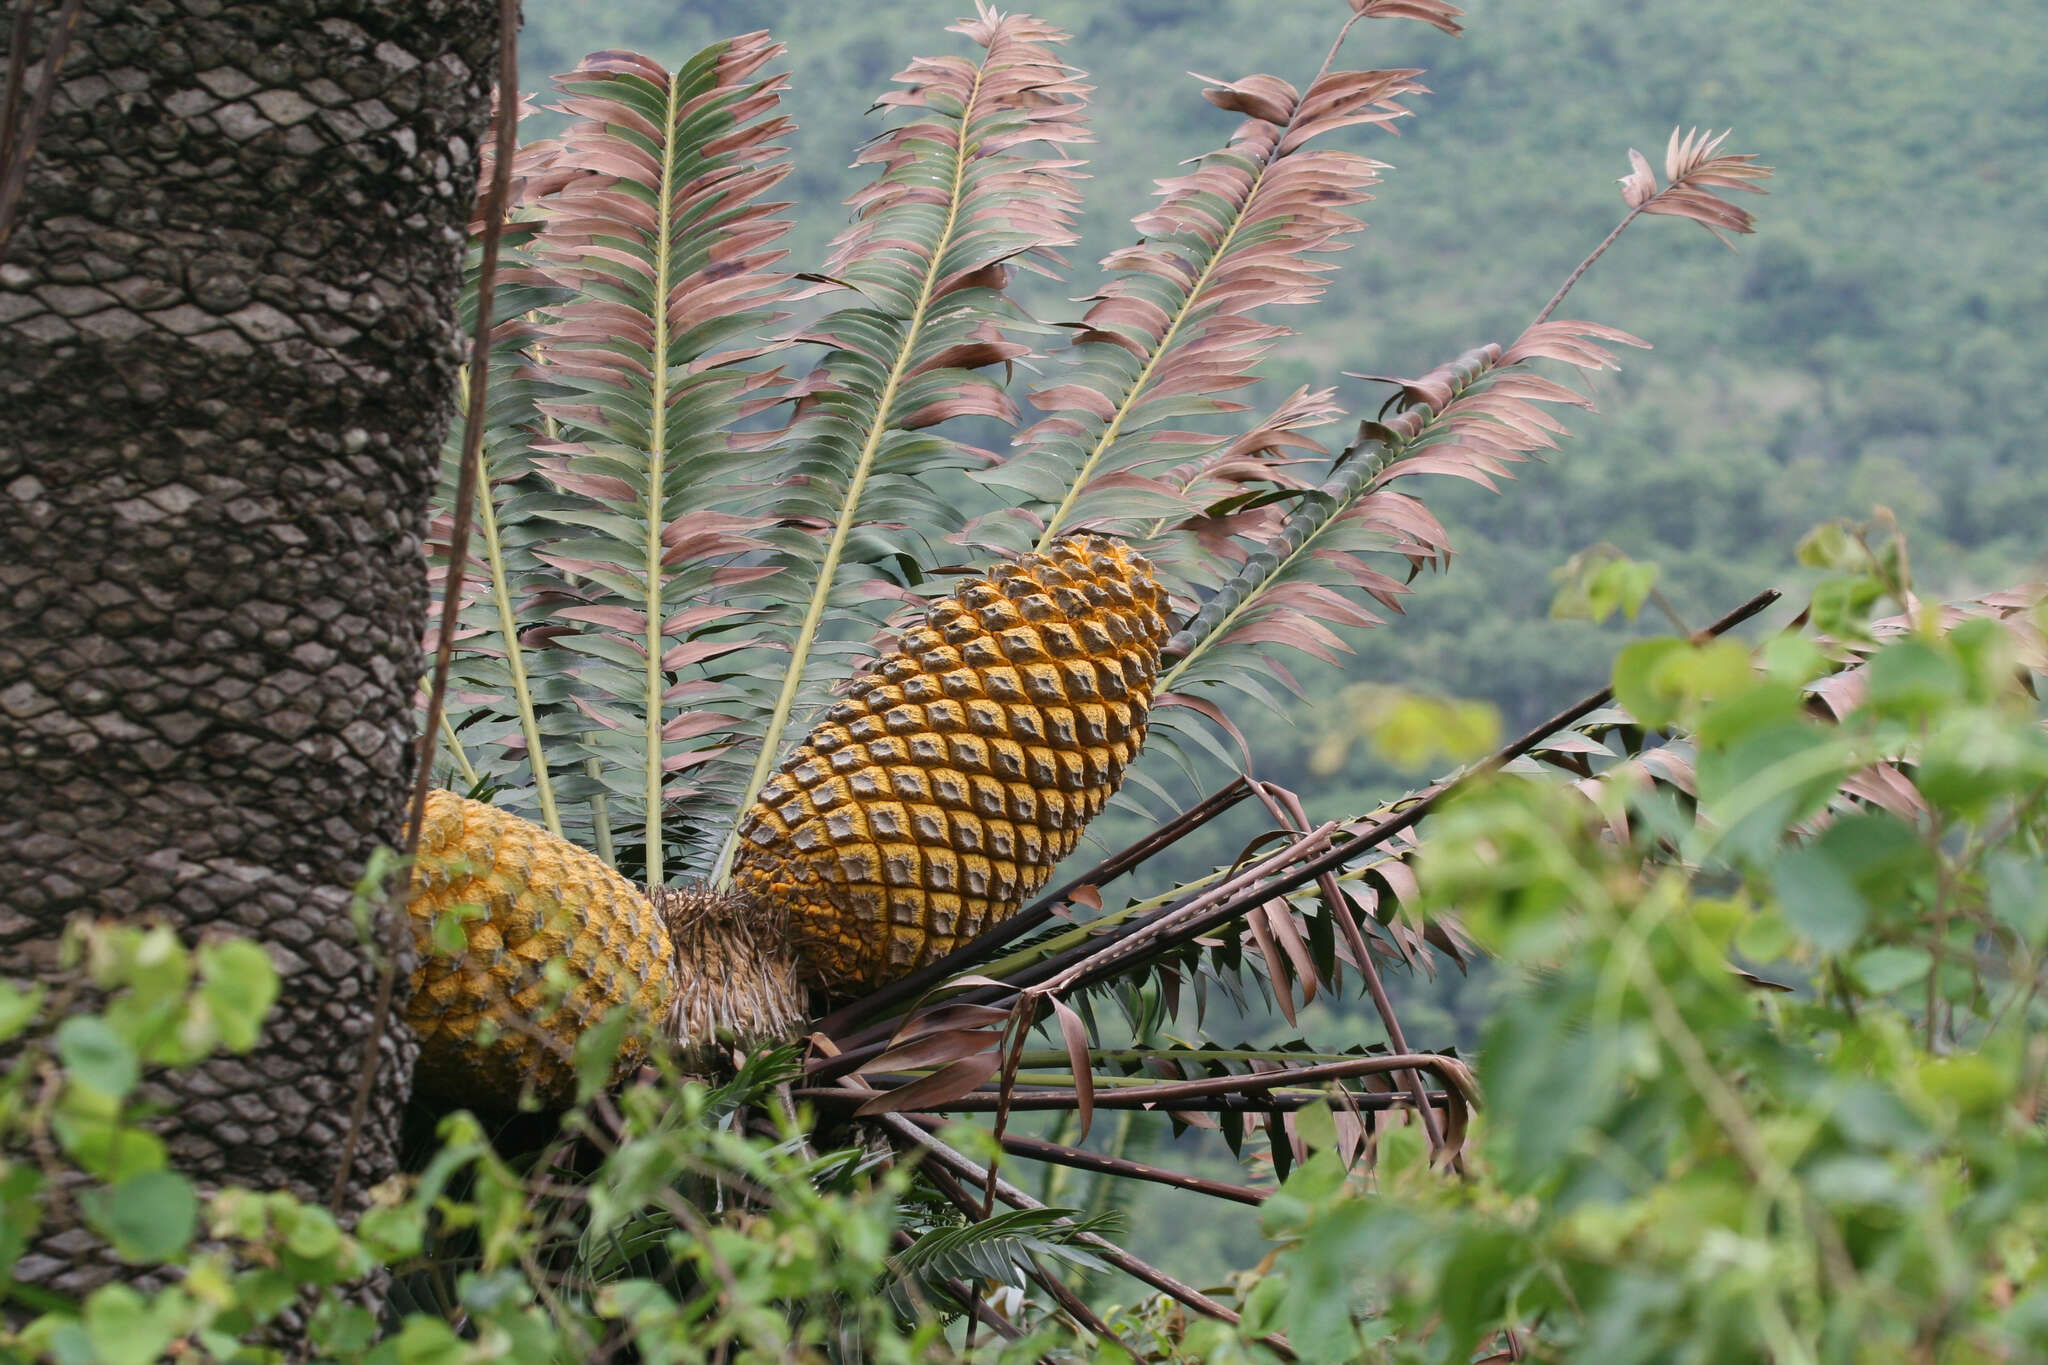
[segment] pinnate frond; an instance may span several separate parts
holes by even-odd
[[[578,171],[551,197],[534,253],[542,270],[576,292],[539,322],[545,373],[565,392],[542,407],[557,429],[535,466],[548,485],[525,509],[564,528],[543,558],[577,589],[580,600],[555,610],[556,645],[582,656],[577,672],[584,748],[628,823],[644,828],[649,880],[661,881],[665,855],[664,808],[673,797],[672,774],[699,764],[721,724],[720,691],[712,677],[672,678],[707,657],[706,634],[736,617],[729,606],[702,610],[727,583],[733,556],[757,548],[719,503],[727,496],[736,424],[772,400],[773,375],[744,365],[755,354],[746,345],[792,291],[777,242],[787,227],[764,197],[789,171],[776,139],[789,125],[776,111],[782,78],[761,72],[783,49],[757,32],[708,47],[674,73],[634,53],[598,53],[558,81],[562,109],[580,120],[566,133],[553,167]],[[716,536],[700,535],[706,518],[720,518]]]
[[[943,485],[947,473],[981,465],[987,456],[929,430],[953,418],[975,416],[1013,422],[1016,411],[1000,385],[979,371],[1023,353],[1011,334],[1027,323],[1001,294],[1013,268],[1042,268],[1072,236],[1075,166],[1063,150],[1087,138],[1082,116],[1086,88],[1052,50],[1066,35],[1028,16],[1004,15],[982,5],[977,18],[955,27],[985,49],[979,62],[954,57],[917,60],[897,78],[907,87],[878,102],[908,117],[870,143],[857,160],[878,169],[875,181],[854,196],[855,222],[835,243],[820,279],[855,296],[798,335],[829,348],[819,367],[796,387],[795,419],[775,444],[750,511],[777,522],[776,559],[794,590],[762,598],[766,627],[787,653],[775,675],[781,685],[755,697],[760,744],[737,805],[743,809],[772,769],[786,736],[799,732],[847,668],[854,622],[875,622],[900,589],[888,573],[902,554],[928,563],[928,541],[958,528],[960,518]]]
[[[887,1291],[907,1318],[912,1318],[912,1296],[948,1301],[948,1284],[1002,1284],[1021,1290],[1026,1288],[1039,1258],[1087,1269],[1104,1269],[1104,1263],[1084,1249],[1086,1235],[1116,1234],[1119,1221],[1109,1217],[1082,1218],[1071,1209],[1008,1209],[986,1218],[962,1224],[943,1224],[925,1232],[891,1260],[897,1277]]]
[[[1733,129],[1715,135],[1696,128],[1682,134],[1675,126],[1667,145],[1665,160],[1666,185],[1661,190],[1648,159],[1634,148],[1628,150],[1632,171],[1620,181],[1623,197],[1631,209],[1645,213],[1683,217],[1699,223],[1727,244],[1726,232],[1742,234],[1754,232],[1754,215],[1716,193],[1731,190],[1762,194],[1768,192],[1755,182],[1771,177],[1773,168],[1757,164],[1756,155],[1719,152]]]
[[[1191,718],[1177,713],[1195,687],[1223,687],[1271,708],[1279,704],[1264,679],[1289,676],[1273,651],[1281,646],[1332,663],[1349,649],[1340,632],[1380,625],[1386,611],[1399,611],[1407,579],[1425,564],[1447,565],[1452,550],[1443,528],[1419,500],[1389,487],[1395,480],[1425,473],[1462,478],[1492,489],[1532,452],[1553,448],[1565,427],[1546,409],[1560,405],[1590,407],[1584,395],[1526,369],[1532,359],[1558,360],[1586,370],[1616,367],[1612,344],[1646,345],[1618,329],[1573,321],[1534,325],[1506,349],[1490,344],[1417,378],[1397,381],[1396,415],[1361,424],[1361,440],[1339,456],[1327,478],[1201,607],[1166,648],[1178,660],[1164,672],[1154,732],[1190,739]]]
[[[1363,226],[1350,210],[1368,200],[1384,164],[1353,152],[1308,146],[1316,137],[1356,123],[1387,124],[1407,114],[1400,97],[1421,89],[1414,70],[1324,72],[1305,93],[1273,76],[1209,82],[1209,101],[1247,116],[1226,146],[1201,158],[1190,173],[1160,182],[1160,203],[1133,220],[1144,240],[1103,260],[1112,277],[1098,289],[1073,339],[1071,367],[1031,399],[1047,416],[1020,437],[1015,452],[983,478],[1021,496],[1026,513],[1043,521],[1039,542],[1084,528],[1139,535],[1147,524],[1200,511],[1189,492],[1158,476],[1229,443],[1228,435],[1184,430],[1179,422],[1244,410],[1227,395],[1254,383],[1258,362],[1289,329],[1263,319],[1268,307],[1310,303],[1320,296],[1332,264],[1323,259]],[[1148,496],[1134,504],[1134,487]]]

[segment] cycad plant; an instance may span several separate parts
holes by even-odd
[[[708,1065],[735,1043],[810,1036],[790,1098],[926,1153],[927,1192],[977,1218],[1030,1197],[931,1135],[936,1115],[992,1111],[1002,1146],[1027,1157],[1245,1198],[1249,1192],[1006,1131],[1011,1113],[1151,1109],[1240,1138],[1262,1121],[1282,1172],[1297,1152],[1289,1115],[1332,1094],[1353,1156],[1391,1111],[1415,1109],[1441,1161],[1454,1165],[1476,1088],[1462,1061],[1410,1045],[1379,972],[1467,951],[1454,925],[1404,922],[1415,830],[1448,782],[1348,819],[1313,823],[1293,794],[1258,778],[1233,716],[1287,706],[1292,654],[1334,662],[1452,550],[1409,476],[1442,475],[1492,485],[1565,433],[1556,412],[1591,402],[1561,379],[1614,367],[1628,332],[1553,316],[1582,265],[1519,336],[1396,380],[1378,411],[1348,415],[1330,387],[1248,404],[1291,308],[1315,302],[1384,165],[1355,147],[1409,115],[1421,71],[1346,69],[1341,50],[1361,19],[1418,19],[1454,36],[1461,11],[1438,0],[1355,0],[1306,88],[1268,74],[1208,82],[1205,98],[1243,117],[1227,142],[1164,181],[1072,318],[1043,322],[1013,292],[1026,273],[1068,282],[1090,93],[1050,25],[986,8],[956,27],[972,54],[915,60],[878,102],[887,123],[857,154],[872,174],[824,262],[800,271],[782,250],[779,45],[761,32],[711,46],[674,72],[635,54],[598,53],[558,82],[567,133],[521,147],[511,169],[475,504],[442,506],[440,571],[454,525],[474,525],[439,760],[443,782],[531,822],[456,870],[479,881],[415,907],[429,950],[471,962],[466,990],[510,994],[522,1010],[594,977],[558,917],[561,883],[617,876],[655,889],[667,1033]],[[1197,1030],[1209,994],[1256,982],[1291,1020],[1297,1001],[1342,989],[1347,967],[1373,1001],[1391,1045],[1315,1054],[1297,1040],[1252,1048],[1146,1041]],[[1634,151],[1619,233],[1645,212],[1748,233],[1752,218],[1726,198],[1770,173],[1714,135],[1673,133],[1661,177]],[[1682,787],[1686,774],[1600,695],[1475,767],[1533,756],[1588,779],[1592,754]],[[561,1053],[521,1073],[541,1089],[572,1086],[581,1028],[645,981],[593,986],[554,1024],[466,1015],[461,1046]],[[1174,842],[1248,800],[1269,811],[1272,832],[1231,865],[1176,885],[1146,884],[1142,866]],[[1021,908],[1123,781],[1149,831]],[[1071,1227],[1072,1238],[1201,1312],[1230,1311]],[[818,854],[840,817],[858,823],[868,866]],[[1101,1047],[1095,1030],[1113,1001],[1142,1045]],[[743,967],[705,965],[726,934],[750,935]],[[1166,785],[1177,762],[1199,798],[1177,813]],[[843,788],[833,758],[866,745]],[[730,1002],[699,1008],[712,981]]]

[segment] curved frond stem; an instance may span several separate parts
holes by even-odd
[[[492,597],[505,650],[505,662],[543,823],[550,833],[561,838],[562,829],[519,634],[519,618],[511,597],[496,508],[488,480],[479,480],[476,510],[477,524],[483,540]]]
[[[1535,317],[1530,325],[1535,326],[1548,320],[1579,281],[1645,209],[1645,205],[1637,205],[1631,209],[1610,232],[1589,254],[1560,286],[1547,303]]]
[[[1311,89],[1329,73],[1351,29],[1367,15],[1362,11],[1354,13],[1340,28],[1309,87]]]
[[[890,416],[899,390],[918,352],[919,339],[941,276],[939,266],[958,229],[963,187],[969,161],[968,135],[987,69],[986,59],[976,69],[975,80],[961,118],[959,140],[955,148],[945,222],[934,247],[908,325],[874,409],[808,603],[792,645],[787,671],[762,738],[761,749],[736,809],[743,812],[750,807],[773,770],[796,703],[808,657],[820,629],[846,543],[855,526],[864,489],[890,425]],[[724,844],[710,879],[714,888],[726,885],[737,846],[737,825]]]

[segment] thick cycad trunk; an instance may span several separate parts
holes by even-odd
[[[228,931],[264,942],[286,975],[275,1024],[259,1051],[167,1080],[165,1132],[177,1162],[203,1181],[233,1180],[327,1198],[372,1017],[373,971],[348,914],[349,887],[373,849],[400,837],[425,596],[421,533],[459,359],[452,321],[497,33],[489,0],[294,0],[255,8],[180,0],[87,0],[0,271],[0,881],[0,972],[40,971],[66,919],[80,912],[167,918],[189,937]],[[382,1076],[354,1168],[351,1201],[388,1172],[413,1045],[398,1017],[381,1023]],[[73,1292],[116,1274],[57,1216],[16,1272],[24,1279]]]

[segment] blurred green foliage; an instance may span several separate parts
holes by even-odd
[[[763,1054],[716,1088],[665,1073],[576,1110],[547,1154],[502,1155],[478,1118],[460,1111],[443,1119],[415,1174],[387,1182],[351,1231],[324,1208],[278,1190],[195,1188],[150,1129],[149,1073],[255,1047],[279,980],[265,952],[248,940],[224,939],[189,949],[163,928],[79,922],[65,942],[65,975],[26,992],[0,983],[0,1039],[14,1050],[0,1081],[0,1302],[21,1329],[0,1328],[0,1360],[50,1360],[65,1365],[145,1365],[156,1360],[281,1361],[285,1314],[307,1323],[305,1358],[393,1365],[589,1360],[617,1356],[651,1362],[943,1361],[961,1358],[960,1302],[945,1296],[968,1279],[990,1294],[1019,1292],[1025,1258],[1095,1267],[1054,1210],[966,1227],[951,1210],[912,1197],[908,1168],[881,1171],[867,1148],[818,1149],[809,1126],[774,1098],[793,1054]],[[10,1278],[35,1228],[63,1201],[75,1201],[88,1231],[133,1270],[136,1282],[108,1284],[75,1303]],[[976,1361],[1032,1361],[1070,1336],[1048,1326],[1002,1342],[984,1330]],[[363,1285],[387,1287],[380,1310],[364,1304]]]
[[[1997,619],[1948,620],[1910,596],[1901,543],[1882,526],[1825,527],[1804,551],[1840,590],[1828,637],[1786,636],[1753,658],[1736,645],[1653,637],[1623,653],[1612,679],[1624,702],[1694,736],[1697,804],[1651,785],[1608,785],[1594,803],[1548,780],[1503,775],[1434,820],[1419,869],[1424,896],[1495,952],[1507,985],[1487,1027],[1480,1068],[1490,1101],[1462,1180],[1432,1168],[1412,1129],[1388,1133],[1370,1179],[1320,1151],[1264,1206],[1264,1227],[1288,1247],[1249,1292],[1248,1328],[1285,1330],[1304,1361],[1464,1361],[1517,1340],[1528,1359],[1657,1362],[2039,1359],[2048,1348],[2048,1201],[2048,1051],[2041,975],[2048,960],[2048,742],[2017,634]],[[1843,806],[1834,793],[1876,762],[1911,775],[1914,801]],[[1839,721],[1808,700],[1830,657],[1860,663],[1862,702]],[[1904,630],[1872,630],[1882,612],[1903,612]]]

